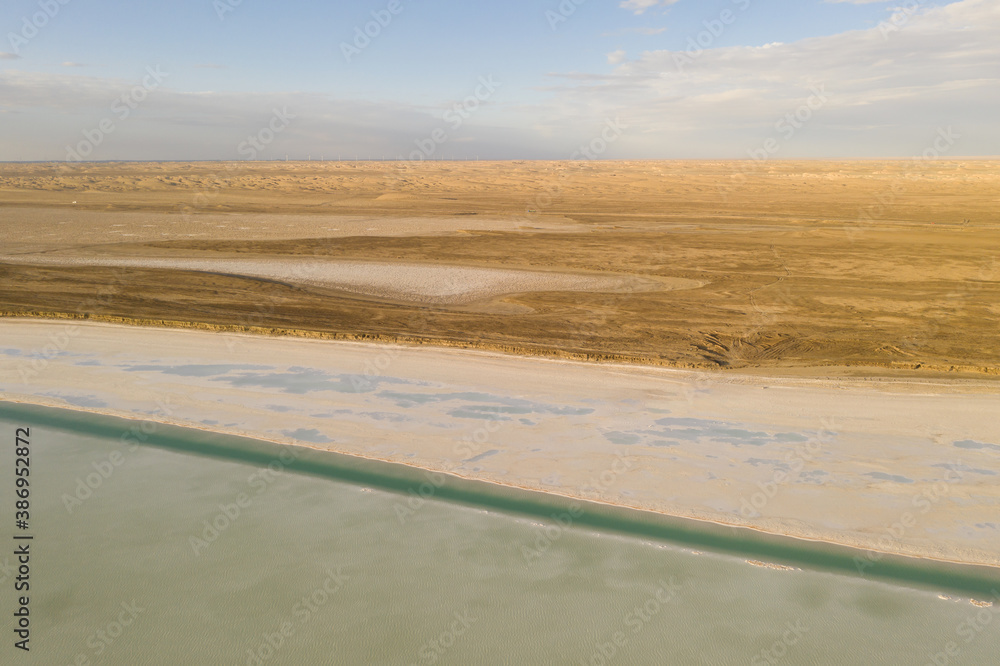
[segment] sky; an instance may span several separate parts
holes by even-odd
[[[176,0],[138,3],[131,0],[4,0],[0,15],[0,160],[480,159],[786,159],[1000,156],[1000,0],[512,0],[474,3],[455,0],[283,0]]]

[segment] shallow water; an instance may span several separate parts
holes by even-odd
[[[887,583],[808,566],[788,571],[754,566],[735,554],[702,552],[668,541],[601,530],[561,513],[558,521],[458,503],[290,471],[279,456],[269,460],[219,459],[132,442],[82,426],[75,432],[20,417],[0,420],[0,434],[12,443],[16,427],[31,425],[32,470],[31,653],[13,650],[11,579],[3,582],[2,662],[38,664],[428,664],[437,663],[606,664],[901,664],[949,663],[990,664],[1000,649],[1000,603],[983,610],[941,587]],[[0,538],[13,542],[12,475],[4,473]],[[1,447],[0,467],[12,469],[13,447]]]

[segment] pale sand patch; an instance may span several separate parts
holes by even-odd
[[[58,256],[0,257],[0,261],[36,264],[172,269],[236,275],[331,288],[367,296],[428,304],[464,304],[516,293],[546,291],[629,292],[697,288],[704,283],[682,278],[647,278],[631,276],[606,276],[446,265],[346,261],[300,258],[296,259],[278,258],[243,259],[239,258],[161,258],[78,257],[62,255]]]
[[[996,447],[1000,447],[1000,393],[989,383],[835,381],[782,379],[546,360],[475,352],[59,322],[0,320],[0,399],[144,418],[314,447],[456,474],[464,477],[860,548],[959,562],[1000,565],[1000,488]],[[755,516],[742,508],[756,497],[763,499]],[[803,460],[805,440],[819,445]]]

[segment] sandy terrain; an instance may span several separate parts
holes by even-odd
[[[547,291],[577,291],[618,293],[700,287],[702,283],[681,278],[651,278],[596,276],[565,273],[440,265],[379,262],[355,262],[330,260],[217,258],[81,257],[48,254],[39,257],[21,256],[6,258],[0,255],[0,260],[46,265],[139,268],[159,268],[265,279],[284,283],[325,287],[380,298],[427,304],[466,304],[516,293]]]
[[[587,225],[556,217],[536,220],[484,216],[454,216],[400,217],[316,214],[220,213],[200,212],[168,213],[149,211],[118,211],[113,216],[102,210],[90,210],[74,204],[57,207],[4,207],[0,227],[0,245],[7,254],[33,253],[119,243],[150,242],[181,239],[198,240],[239,240],[329,238],[359,236],[411,236],[449,234],[473,231],[588,231]]]
[[[165,259],[249,260],[271,264],[301,258],[357,264],[384,263],[607,276],[638,281],[694,280],[701,288],[603,291],[527,291],[497,295],[486,306],[392,300],[408,289],[387,290],[374,272],[354,280],[353,295],[332,288],[163,268],[0,263],[0,313],[106,317],[110,320],[194,322],[216,328],[458,346],[606,361],[787,374],[1000,378],[1000,162],[943,160],[879,162],[713,162],[313,163],[0,165],[0,255]]]
[[[996,453],[1000,452],[1000,396],[993,383],[836,381],[756,379],[739,375],[521,358],[475,351],[426,349],[60,322],[0,321],[0,398],[175,423],[300,444],[448,472],[470,478],[862,548],[962,562],[1000,565],[1000,488]]]

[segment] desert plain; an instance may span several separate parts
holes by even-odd
[[[996,379],[1000,374],[1000,161],[946,160],[751,162],[303,162],[0,164],[0,311],[6,316],[52,316],[445,346],[694,369],[812,375]]]

